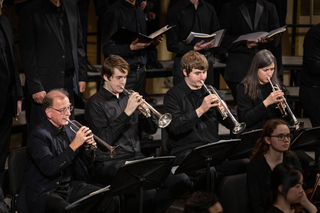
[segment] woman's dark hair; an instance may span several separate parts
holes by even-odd
[[[251,159],[252,158],[254,158],[256,156],[262,155],[266,153],[269,149],[270,145],[265,141],[265,137],[270,137],[273,132],[277,127],[279,125],[286,125],[290,130],[288,123],[285,121],[281,119],[271,119],[267,121],[264,126],[260,137],[256,143],[256,145],[253,151]],[[285,152],[285,154],[291,156],[295,154],[289,150]]]
[[[279,191],[278,187],[282,184],[282,193],[286,200],[289,189],[293,187],[299,183],[303,173],[300,169],[292,165],[291,165],[284,163],[282,163],[277,165],[271,173],[270,178],[270,189],[269,193],[265,207],[265,212],[273,205],[277,198]]]
[[[260,92],[260,87],[258,74],[258,70],[265,67],[270,66],[273,62],[274,64],[274,72],[272,77],[271,78],[272,83],[275,84],[279,85],[279,87],[283,87],[282,86],[278,77],[277,64],[276,60],[272,53],[269,51],[264,49],[264,50],[259,51],[254,57],[252,61],[251,66],[246,76],[241,83],[244,85],[245,89],[245,94],[247,94],[249,98],[253,100],[257,98],[259,96]]]

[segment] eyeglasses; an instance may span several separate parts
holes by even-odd
[[[66,115],[67,113],[72,111],[73,110],[73,106],[70,105],[69,107],[61,109],[62,110],[56,109],[52,107],[51,108],[59,112],[63,115]]]
[[[271,135],[270,137],[277,137],[278,139],[278,140],[282,141],[286,138],[290,139],[290,141],[293,137],[293,134],[289,134],[285,135],[284,134],[280,134],[278,135],[273,135],[275,136]]]

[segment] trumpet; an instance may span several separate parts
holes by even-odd
[[[93,137],[98,144],[100,145],[99,148],[103,151],[109,151],[110,153],[110,158],[113,158],[120,150],[120,146],[111,146],[107,143],[94,134],[92,133],[88,134],[91,135],[93,135]],[[70,126],[69,126],[71,130],[75,133],[77,133],[77,132],[83,125],[79,123],[79,122],[75,120],[70,120],[69,118],[65,119],[69,122]],[[95,150],[97,149],[97,146],[92,145],[90,148],[90,149]]]
[[[285,97],[283,95],[281,98],[282,101],[279,103],[277,105],[282,115],[282,117],[286,117],[288,115],[286,111],[286,108],[293,121],[293,125],[294,125],[296,130],[301,129],[304,127],[304,123],[300,121],[297,120],[297,119],[290,108],[287,102]],[[279,85],[275,84],[275,86],[271,81],[270,77],[267,77],[270,84],[273,92],[280,90],[280,89]]]
[[[236,120],[230,111],[227,105],[226,104],[220,97],[216,91],[211,85],[207,86],[205,85],[203,81],[201,81],[201,82],[206,90],[209,94],[214,94],[218,97],[219,101],[222,105],[220,108],[220,105],[217,109],[223,118],[223,120],[227,118],[228,117],[230,117],[235,126],[232,131],[233,134],[237,134],[241,132],[245,129],[246,125],[244,122],[240,123]]]
[[[172,118],[171,114],[167,113],[163,114],[160,113],[156,110],[149,104],[145,101],[143,101],[140,106],[143,107],[138,109],[146,118],[151,117],[151,115],[150,111],[151,111],[153,115],[154,115],[158,122],[158,126],[161,128],[163,128],[167,127],[170,123],[172,119]],[[124,88],[124,86],[121,86],[121,87],[126,94],[130,97],[135,91],[131,90],[129,91]]]

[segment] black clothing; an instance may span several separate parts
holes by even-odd
[[[147,118],[141,115],[139,120],[138,118],[139,114],[136,110],[130,117],[124,111],[127,105],[128,97],[122,93],[120,94],[118,98],[107,90],[102,86],[99,91],[88,100],[85,112],[85,117],[91,130],[99,137],[111,145],[120,145],[120,150],[114,158],[110,159],[109,153],[97,151],[97,160],[95,163],[95,179],[97,183],[107,185],[111,183],[120,166],[124,165],[126,161],[137,160],[145,157],[141,152],[139,137],[139,131],[138,122],[142,125],[143,130],[150,134],[157,132],[157,122],[153,117]],[[147,212],[163,212],[171,205],[173,201],[184,193],[189,189],[191,183],[187,176],[183,174],[175,175],[170,174],[167,178],[162,187],[157,190],[149,190],[145,192],[150,201],[149,205],[152,200],[156,204],[149,207]],[[137,202],[134,202],[130,212],[136,212]],[[131,203],[130,199],[135,199],[138,194],[134,193],[130,197],[128,202]]]
[[[276,207],[274,206],[273,206],[266,212],[269,213],[283,213],[283,211],[282,211]]]
[[[313,127],[320,126],[320,112],[319,114],[320,106],[320,101],[319,97],[320,93],[320,44],[320,23],[310,28],[305,37],[304,42],[303,68],[300,74],[301,85],[300,88],[300,92],[299,96],[304,110],[307,115],[310,119]]]
[[[61,153],[57,145],[58,142],[57,135],[60,131],[46,118],[32,131],[28,138],[27,151],[27,164],[23,182],[18,197],[17,204],[19,212],[24,213],[62,212],[67,205],[100,188],[89,184],[90,180],[86,166],[88,166],[94,161],[94,152],[91,150],[83,150],[83,145],[74,152],[69,145],[71,141],[75,138],[75,133],[73,133],[69,127],[65,129],[68,145]],[[106,199],[104,205],[104,212],[115,212],[119,211],[119,199],[115,197]],[[87,206],[85,212],[95,212],[100,204],[103,198],[95,200]],[[65,173],[68,169],[72,170],[72,178],[67,180]],[[68,181],[69,186],[63,181]]]
[[[176,4],[168,11],[167,20],[167,24],[174,26],[175,24],[175,27],[167,32],[167,48],[168,50],[177,54],[174,61],[173,72],[173,76],[174,86],[184,80],[181,68],[180,62],[183,55],[191,50],[194,50],[194,45],[190,45],[182,41],[188,37],[188,36],[191,31],[201,33],[211,34],[219,30],[219,22],[215,11],[213,6],[202,0],[199,0],[199,4],[196,10],[193,3],[189,0],[181,0]],[[205,55],[209,63],[208,76],[206,82],[209,85],[213,85],[213,66],[214,60],[212,54],[213,49],[206,51],[201,51],[199,52]]]
[[[103,87],[100,87],[99,91],[88,100],[85,111],[85,118],[91,130],[103,140],[113,146],[118,145],[122,148],[114,158],[110,159],[109,153],[103,152],[98,149],[96,153],[96,161],[104,161],[108,160],[109,162],[132,158],[137,159],[143,158],[144,156],[141,152],[139,137],[139,131],[138,126],[139,114],[136,110],[130,117],[124,112],[129,98],[123,93],[119,94],[119,99]],[[140,115],[140,123],[144,131],[150,134],[157,132],[157,122],[153,117],[149,118]]]
[[[195,110],[200,107],[204,99],[208,94],[204,88],[202,88],[200,96],[193,92],[184,80],[172,88],[167,92],[164,98],[164,112],[172,114],[172,120],[169,126],[165,129],[164,134],[168,136],[167,146],[176,157],[176,164],[180,164],[185,157],[189,154],[192,149],[198,146],[217,141],[219,140],[218,129],[218,121],[229,128],[233,128],[234,125],[230,118],[223,120],[219,112],[217,112],[215,108],[211,108],[199,118]],[[232,111],[234,115],[236,119],[236,114]]]
[[[3,16],[0,16],[0,43],[1,41],[0,50],[0,95],[1,99],[0,110],[0,187],[2,187],[4,178],[5,164],[10,143],[10,137],[12,126],[13,118],[17,113],[17,101],[24,99],[20,80],[19,75],[18,67],[16,61],[15,50],[15,46],[13,38],[13,35],[10,24],[7,18]]]
[[[271,169],[264,156],[260,155],[255,157],[251,160],[247,166],[247,183],[251,212],[258,213],[263,213],[264,202],[266,201],[266,196],[268,195],[268,191],[270,187],[270,183],[269,176],[270,178]],[[301,165],[297,157],[291,156],[287,156],[284,152],[283,159],[283,163],[291,164],[301,169]]]
[[[269,43],[259,43],[259,45],[250,49],[247,46],[245,41],[233,43],[239,36],[250,33],[262,31],[268,32],[277,28],[279,28],[279,22],[275,6],[272,4],[263,0],[256,0],[255,20],[253,25],[244,0],[234,0],[222,6],[219,19],[220,21],[220,27],[227,30],[221,45],[228,49],[228,57],[224,77],[227,83],[229,82],[240,83],[246,75],[251,65],[252,60],[256,53],[262,49],[268,49],[277,45],[279,41],[279,36],[275,36],[273,41]],[[236,97],[233,98],[237,101]],[[236,95],[236,92],[232,93]]]
[[[26,77],[26,86],[29,98],[36,93],[43,91],[48,92],[53,89],[58,88],[66,88],[71,96],[69,98],[71,103],[73,103],[73,93],[78,94],[79,90],[79,81],[87,81],[87,72],[85,54],[82,42],[82,30],[80,21],[78,8],[76,0],[65,0],[62,7],[66,11],[62,19],[63,25],[61,31],[57,26],[61,25],[57,23],[56,12],[52,4],[49,0],[35,0],[21,8],[19,22],[19,45],[23,67]],[[33,128],[42,121],[45,116],[41,105],[30,99],[31,103],[27,105],[26,109],[29,134]],[[71,119],[74,118],[72,113]]]
[[[118,55],[128,62],[130,66],[135,64],[139,64],[144,65],[147,61],[146,49],[138,50],[134,51],[130,50],[130,44],[116,44],[111,38],[111,36],[123,27],[134,32],[141,33],[145,35],[147,34],[145,16],[143,12],[137,5],[133,5],[125,0],[119,0],[107,11],[103,17],[102,28],[102,41],[103,53],[106,58],[111,54]]]
[[[273,91],[269,83],[264,85],[260,85],[260,93],[257,99],[253,100],[245,93],[245,88],[243,84],[239,84],[237,92],[237,96],[238,108],[237,108],[240,121],[246,123],[246,131],[258,129],[262,129],[266,121],[270,119],[277,118],[281,118],[282,116],[280,110],[276,108],[276,104],[271,105],[266,108],[263,102],[270,94]]]

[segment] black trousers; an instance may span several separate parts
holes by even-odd
[[[126,86],[124,87],[128,90],[133,90],[143,96],[145,96],[146,75],[146,67],[145,65],[141,65],[141,67],[133,69],[134,68],[130,68],[130,71],[127,77]]]
[[[31,99],[27,100],[26,112],[26,116],[28,131],[28,135],[29,135],[33,128],[37,126],[40,122],[41,123],[46,116],[41,104],[39,104],[33,101],[32,97],[29,98]],[[64,88],[69,94],[69,98],[70,102],[74,107],[74,100],[73,81],[73,76],[70,76],[65,78]],[[74,109],[71,113],[70,119],[73,120],[74,118]],[[49,92],[48,90],[47,93]]]
[[[299,92],[299,96],[302,106],[302,107],[304,110],[305,115],[309,118],[311,122],[313,127],[320,126],[320,88],[308,87],[301,85],[300,88]]]
[[[191,182],[189,178],[186,174],[180,174],[176,175],[170,174],[161,188],[144,191],[143,198],[144,212],[149,213],[158,213],[165,212],[173,202],[191,188]],[[120,166],[124,165],[125,160],[120,160],[118,161],[108,161],[96,162],[94,170],[95,177],[95,181],[99,184],[104,185],[109,185],[116,173]],[[139,212],[139,193],[133,192],[125,196],[125,208],[129,213]],[[126,159],[129,160],[134,160],[132,159]]]
[[[181,67],[181,60],[182,56],[176,56],[174,60],[173,69],[172,68],[173,78],[173,84],[175,85],[183,81],[184,80],[184,76]],[[207,78],[205,82],[205,84],[209,85],[214,86],[214,74],[213,76],[214,68],[213,70],[214,59],[211,53],[209,53],[205,55],[208,61],[209,65],[207,72]]]
[[[67,212],[65,209],[69,204],[74,202],[83,197],[90,194],[90,193],[95,191],[101,189],[101,187],[96,186],[82,182],[72,182],[69,190],[65,192],[54,192],[49,195],[46,201],[46,213],[58,213]],[[102,197],[99,199],[93,200],[90,204],[86,205],[81,212],[96,213],[100,212],[103,213],[116,213],[120,211],[120,202],[118,197]]]
[[[13,104],[13,99],[10,93],[9,93],[7,97],[7,101],[6,99],[3,104],[5,105],[5,110],[3,114],[0,118],[0,184],[2,188],[4,179],[5,164],[10,143],[10,138],[12,126],[13,117],[13,107],[12,102]]]

